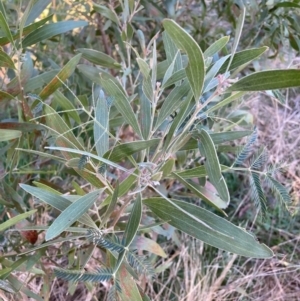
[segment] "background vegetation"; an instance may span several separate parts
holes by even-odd
[[[297,1],[248,1],[246,5],[241,1],[42,1],[2,1],[0,5],[0,46],[1,80],[0,103],[1,182],[0,186],[1,246],[0,298],[4,300],[154,300],[298,300],[300,293],[299,262],[299,194],[300,182],[299,95],[300,78],[298,69],[300,8]],[[287,73],[275,73],[270,80],[260,76],[260,70],[289,69]],[[194,85],[189,74],[198,75],[195,65],[207,74]],[[199,51],[191,70],[185,73],[187,60],[192,60],[194,51]],[[256,73],[256,77],[235,83],[238,79]],[[223,242],[231,236],[237,238],[228,246]],[[201,49],[197,48],[184,32],[188,32]],[[208,210],[206,221],[204,211],[195,212],[199,206]],[[205,233],[218,230],[206,239],[199,229]],[[195,223],[197,231],[190,230]],[[206,90],[198,86],[201,81]]]

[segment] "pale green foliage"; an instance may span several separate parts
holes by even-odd
[[[94,4],[93,9],[108,21],[105,26],[113,29],[118,45],[112,52],[113,57],[96,49],[78,48],[79,54],[70,58],[61,69],[52,61],[53,70],[33,76],[37,71],[30,55],[22,62],[20,53],[28,47],[73,29],[87,25],[86,21],[68,21],[46,24],[40,21],[24,27],[25,21],[19,30],[23,32],[24,38],[12,34],[4,14],[0,14],[1,37],[0,45],[11,43],[12,50],[9,56],[2,56],[5,61],[3,67],[12,68],[12,57],[17,54],[21,68],[16,68],[16,75],[0,93],[1,100],[17,99],[22,105],[23,112],[18,120],[31,122],[32,129],[25,123],[14,131],[4,129],[4,140],[19,139],[21,147],[12,143],[11,148],[19,150],[18,154],[31,156],[37,154],[48,159],[58,159],[72,170],[72,176],[77,175],[88,184],[88,188],[75,183],[66,196],[47,184],[37,182],[37,187],[21,184],[24,191],[61,212],[49,226],[45,226],[47,240],[56,238],[53,243],[74,240],[89,247],[93,243],[106,260],[96,272],[83,272],[82,268],[89,262],[95,247],[90,248],[88,254],[75,256],[76,250],[70,256],[76,264],[76,270],[55,269],[55,275],[72,282],[111,282],[109,299],[142,300],[137,280],[141,277],[154,275],[154,270],[149,258],[166,255],[153,237],[158,233],[170,238],[172,234],[160,225],[168,224],[182,231],[215,247],[247,257],[268,258],[273,256],[272,250],[257,241],[251,234],[222,217],[199,206],[199,200],[207,202],[222,214],[231,201],[224,173],[241,171],[249,175],[255,202],[265,215],[268,209],[260,178],[265,177],[283,202],[289,202],[288,193],[269,171],[263,171],[267,157],[261,152],[252,161],[249,168],[241,166],[250,155],[257,133],[249,112],[232,110],[232,114],[224,117],[227,107],[244,95],[241,91],[252,91],[300,86],[300,70],[278,70],[255,72],[237,81],[230,72],[246,65],[267,51],[266,47],[247,49],[236,53],[243,26],[245,10],[242,9],[232,51],[228,45],[228,37],[221,38],[204,52],[191,35],[177,23],[169,19],[164,20],[163,51],[157,43],[160,37],[158,32],[149,43],[141,30],[136,31],[134,19],[141,8],[135,1],[121,1],[116,11],[110,6]],[[231,166],[220,165],[220,152],[229,153],[227,143],[253,133]],[[25,134],[44,131],[47,143],[34,145],[37,150],[27,147]],[[14,198],[20,217],[24,217],[22,198],[15,193]],[[144,246],[139,245],[139,236],[146,236],[148,241]],[[51,244],[47,242],[36,247],[34,252]],[[32,10],[41,8],[41,3],[32,4]],[[63,232],[82,234],[64,237]],[[78,64],[84,57],[90,64]],[[225,49],[229,55],[218,58]],[[20,162],[15,158],[10,168]],[[29,258],[23,256],[24,263]]]

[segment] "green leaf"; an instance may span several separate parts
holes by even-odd
[[[258,173],[251,172],[251,185],[252,191],[251,191],[254,198],[255,204],[256,205],[258,209],[262,211],[263,216],[265,216],[267,212],[267,201],[263,192],[263,191]]]
[[[217,145],[225,142],[232,141],[238,139],[240,139],[253,133],[253,131],[229,131],[231,132],[211,133],[210,132],[210,136],[213,141],[214,144]],[[198,145],[197,140],[196,140],[192,138],[179,150],[186,150],[197,149],[198,147]]]
[[[57,70],[53,70],[40,74],[29,79],[25,85],[24,90],[24,92],[32,92],[37,89],[41,89],[44,85],[49,83],[59,72],[61,70],[55,69]]]
[[[181,57],[177,47],[171,38],[167,33],[166,31],[162,33],[163,39],[163,41],[166,55],[169,66],[173,61],[174,63],[174,67],[173,71],[175,72],[183,68],[182,65]]]
[[[233,58],[229,68],[228,71],[234,70],[235,69],[252,61],[260,56],[269,49],[267,48],[269,47],[264,46],[263,47],[244,50],[236,53],[235,54]],[[224,64],[220,70],[219,73],[223,74],[224,73],[225,73],[227,68],[230,61],[230,57]]]
[[[46,87],[45,86],[41,92],[40,91],[39,97],[44,100],[45,99],[61,86],[64,81],[71,76],[75,69],[81,57],[81,54],[78,54],[70,60],[69,61],[59,72],[50,82]]]
[[[230,196],[228,190],[225,180],[222,174],[219,161],[213,141],[208,132],[202,129],[200,133],[200,138],[199,147],[201,154],[206,157],[205,166],[209,179],[218,192],[220,197],[228,204],[230,200]],[[221,207],[224,208],[226,207]]]
[[[244,77],[227,89],[226,92],[230,91],[257,91],[279,89],[296,87],[300,87],[300,70],[292,69],[287,70],[273,70],[257,72],[248,76]]]
[[[74,21],[70,20],[68,21],[64,21],[55,23],[47,24],[39,28],[32,32],[23,40],[22,44],[23,48],[30,46],[39,42],[50,38],[56,35],[64,33],[79,27],[86,26],[88,25],[88,22],[84,21]]]
[[[166,119],[168,117],[185,102],[182,99],[186,96],[190,90],[190,86],[188,81],[186,80],[180,86],[176,86],[169,94],[164,101],[162,106],[159,112],[154,129],[156,130]]]
[[[51,0],[37,0],[30,12],[30,13],[27,19],[25,24],[27,25],[33,22],[34,22],[34,20],[40,16],[40,15],[46,8],[51,2]]]
[[[228,221],[202,208],[186,202],[175,200],[171,200],[176,204],[174,205],[162,198],[151,198],[143,201],[143,203],[156,215],[178,229],[208,244],[223,250],[241,255],[243,256],[255,258],[269,258],[273,256],[273,251],[263,244],[260,244],[255,238],[240,227],[234,225]],[[206,227],[204,224],[197,222],[188,215],[190,214],[201,220],[206,224],[210,226],[210,228]],[[179,206],[183,211],[179,210],[175,205]]]
[[[41,20],[30,25],[25,27],[22,32],[22,36],[27,35],[35,30],[44,24],[48,21],[54,16],[50,15],[44,19]],[[1,37],[0,40],[0,46],[6,45],[6,44],[10,43],[9,39],[6,37]],[[13,36],[14,41],[15,40],[20,38],[20,35],[21,33],[19,29]]]
[[[219,70],[222,66],[228,57],[228,55],[226,56],[221,58],[217,61],[214,64],[209,70],[206,75],[205,78],[203,89],[203,93],[204,93],[211,90],[213,88],[218,84],[218,81],[216,81],[216,83],[215,85],[213,80],[216,80],[216,78],[215,77]]]
[[[135,171],[130,175],[125,179],[125,180],[121,182],[117,196],[120,197],[124,195],[128,192],[137,178],[135,174],[136,171]],[[109,204],[110,207],[111,202],[116,202],[116,200],[112,198],[114,198],[115,190],[118,188],[115,188],[113,196],[109,196],[104,200],[100,206],[100,209],[108,204]],[[108,212],[108,209],[107,210]],[[105,214],[106,216],[106,213]]]
[[[111,57],[102,52],[96,50],[84,48],[80,48],[75,51],[82,53],[82,57],[86,59],[92,63],[99,65],[103,67],[115,69],[121,69],[122,66],[116,61]]]
[[[164,83],[164,79],[163,81],[162,88],[166,88],[172,85],[181,80],[185,79],[187,77],[185,69],[181,69],[173,73]]]
[[[19,281],[17,278],[12,275],[9,275],[7,278],[7,279],[12,285],[17,292],[21,292],[34,300],[39,301],[44,301],[44,299],[27,288],[27,287],[24,283]]]
[[[207,109],[207,111],[205,112],[207,115],[216,110],[220,108],[229,104],[237,99],[238,99],[244,95],[246,93],[244,92],[237,92],[219,102],[215,105]]]
[[[114,210],[117,203],[119,192],[119,183],[118,180],[114,189],[113,195],[110,198],[110,202],[105,213],[104,214],[101,220],[101,226],[105,225],[105,224],[110,216]]]
[[[182,178],[185,179],[185,178],[187,179],[198,178],[207,176],[207,172],[206,171],[205,166],[202,165],[197,167],[181,171],[177,171],[176,174]],[[224,165],[220,165],[221,169],[221,171],[225,171],[228,170],[228,167]]]
[[[137,141],[126,143],[124,143],[120,145],[115,146],[112,150],[110,150],[104,154],[103,158],[109,158],[111,161],[116,162],[120,161],[125,158],[137,152],[148,148],[157,145],[160,141],[159,137],[155,139],[144,141]]]
[[[119,87],[111,80],[105,80],[104,77],[101,81],[101,85],[105,91],[108,96],[112,97],[114,101],[114,105],[124,118],[127,123],[132,126],[135,132],[140,136],[142,136],[137,120],[129,101],[123,90],[119,89]]]
[[[140,111],[139,120],[141,127],[142,137],[143,135],[144,140],[148,140],[150,134],[151,128],[151,104],[143,92],[140,92]]]
[[[166,31],[178,48],[184,50],[187,54],[189,60],[188,65],[186,68],[186,74],[189,81],[195,97],[196,101],[200,98],[203,86],[205,73],[205,67],[203,55],[201,50],[199,46],[195,41],[188,33],[172,20],[168,19],[163,20],[163,25]]]
[[[98,68],[91,66],[90,66],[79,64],[77,67],[80,72],[82,73],[91,80],[96,83],[102,86],[102,81],[103,79],[108,80],[112,80],[118,87],[121,91],[122,90],[124,94],[123,88],[117,79],[110,74]]]
[[[45,240],[47,241],[52,239],[60,234],[71,225],[82,217],[95,202],[103,190],[96,190],[85,195],[81,197],[74,202],[65,209],[54,221],[51,225],[46,233]]]
[[[14,63],[11,59],[9,55],[3,51],[0,50],[0,67],[11,68],[11,69],[15,69],[15,67]]]
[[[203,54],[204,58],[207,59],[209,57],[211,57],[217,53],[221,50],[222,50],[222,48],[226,46],[228,42],[230,37],[228,36],[224,36],[212,44],[212,45],[207,48]]]
[[[19,184],[21,188],[25,190],[25,191],[38,198],[42,201],[61,211],[63,211],[67,208],[72,204],[72,202],[63,197],[45,190],[40,188],[35,187],[24,184]],[[79,218],[80,222],[92,228],[98,229],[98,228],[90,217],[86,214]]]
[[[28,217],[35,213],[38,210],[33,210],[23,213],[11,218],[5,222],[1,223],[0,226],[0,231],[3,231],[19,222],[20,221],[27,218]]]
[[[173,176],[178,180],[186,187],[193,192],[199,197],[203,200],[210,204],[212,206],[218,209],[224,209],[227,207],[228,203],[223,201],[215,192],[208,189],[208,188],[198,185],[194,184],[196,183],[188,182],[178,175],[178,173],[172,172]]]
[[[142,215],[142,205],[141,196],[142,195],[138,194],[135,201],[134,200],[134,205],[133,207],[126,226],[124,234],[125,243],[125,247],[129,247],[132,242],[134,238],[135,237],[139,227]]]
[[[7,100],[15,99],[14,98],[14,96],[4,91],[1,91],[0,89],[0,101]]]
[[[193,97],[192,91],[189,91],[189,93],[186,98],[181,105],[180,111],[179,112],[174,119],[170,128],[168,132],[165,140],[163,144],[163,149],[166,150],[168,149],[171,141],[172,141],[174,134],[180,126],[183,123],[189,112],[190,103]]]
[[[10,29],[5,17],[1,11],[0,12],[0,29],[1,27],[6,37],[12,45],[13,47],[14,45],[14,40],[11,33]]]
[[[227,73],[232,62],[234,54],[235,54],[239,43],[242,32],[242,30],[244,25],[246,13],[246,9],[244,3],[242,2],[240,2],[239,9],[239,14],[238,19],[236,24],[234,41],[233,44],[232,49],[231,51],[232,55],[229,59],[228,65],[226,69],[225,73]]]
[[[16,291],[14,287],[7,281],[1,280],[0,278],[0,288],[1,290],[6,292],[9,293],[13,294],[17,292]]]
[[[114,10],[111,9],[106,6],[102,5],[99,5],[95,3],[93,3],[93,9],[101,15],[105,17],[118,25],[119,25],[119,19]]]
[[[64,113],[68,115],[73,119],[79,124],[81,124],[81,120],[79,115],[75,107],[71,101],[58,90],[56,90],[53,94],[53,100],[56,104],[62,108],[62,110],[66,111],[68,111]]]
[[[99,94],[99,96],[95,98],[97,102],[96,105],[95,111],[94,128],[94,138],[97,154],[100,156],[102,156],[108,151],[109,147],[109,138],[108,134],[109,130],[109,108],[107,104],[107,101],[105,97],[104,92],[100,89]]]
[[[22,132],[17,130],[4,129],[0,129],[0,141],[8,141],[13,139],[17,139],[21,137],[22,136]]]
[[[44,147],[47,149],[54,150],[58,150],[71,154],[78,154],[87,156],[95,159],[99,161],[112,166],[125,172],[130,173],[127,169],[109,160],[102,157],[100,157],[91,153],[77,149],[68,148],[62,147]]]

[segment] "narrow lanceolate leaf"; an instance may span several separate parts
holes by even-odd
[[[142,205],[141,196],[142,195],[138,194],[133,207],[126,226],[125,233],[124,231],[125,247],[129,247],[133,240],[136,235],[138,228],[140,224],[142,213]]]
[[[100,5],[95,3],[93,3],[93,9],[97,12],[99,13],[106,18],[110,20],[118,25],[119,23],[119,19],[114,10],[109,8],[108,7],[104,5]]]
[[[111,57],[102,52],[96,50],[84,48],[80,48],[75,51],[82,53],[82,57],[86,59],[92,63],[103,67],[117,69],[121,69],[121,65]]]
[[[252,131],[229,131],[231,132],[211,133],[210,132],[210,136],[213,141],[214,144],[217,145],[225,142],[232,141],[234,140],[243,138],[243,137],[251,135],[254,132]],[[197,149],[198,147],[198,145],[197,140],[196,140],[192,138],[179,150],[186,150]]]
[[[210,84],[212,82],[219,70],[222,66],[226,60],[229,56],[229,55],[226,56],[221,58],[216,62],[214,64],[207,73],[205,77],[204,85],[203,89],[203,93],[204,93],[208,91],[213,88]]]
[[[210,46],[207,48],[203,54],[205,59],[209,58],[207,57],[211,57],[215,54],[219,52],[222,48],[226,46],[228,42],[230,37],[228,36],[224,36],[215,42]]]
[[[187,54],[189,60],[188,65],[186,68],[186,74],[192,88],[196,102],[200,98],[203,86],[205,73],[205,67],[203,55],[201,50],[199,46],[191,36],[183,29],[172,20],[166,19],[163,21],[163,25],[168,34],[171,38],[178,48],[184,50]]]
[[[4,100],[7,100],[14,99],[14,96],[4,91],[1,91],[0,89],[0,102]]]
[[[55,103],[59,105],[62,109],[62,110],[66,111],[68,111],[64,113],[68,115],[73,119],[79,124],[81,123],[81,120],[77,110],[76,109],[72,102],[58,90],[56,90],[53,94],[53,99]]]
[[[220,164],[218,158],[215,147],[213,141],[207,131],[206,132],[203,128],[200,133],[200,139],[199,148],[202,155],[206,157],[205,166],[210,181],[214,186],[218,192],[220,197],[228,204],[230,200],[230,196],[228,190],[225,180],[221,172]]]
[[[212,191],[211,191],[205,187],[200,186],[188,181],[188,180],[183,179],[182,177],[175,173],[173,173],[173,176],[178,180],[187,188],[194,193],[200,198],[208,203],[212,206],[218,209],[224,209],[227,207],[228,203],[224,201],[217,195]]]
[[[99,98],[98,96],[96,96],[97,102],[95,110],[94,131],[94,139],[97,153],[99,156],[103,156],[106,151],[108,151],[109,147],[109,138],[108,134],[109,128],[108,129],[109,123],[109,108],[107,104],[107,101],[104,94],[102,90],[100,90]]]
[[[161,139],[157,138],[155,139],[144,141],[136,141],[122,144],[117,146],[105,153],[103,157],[105,158],[109,158],[109,160],[116,162],[120,161],[125,158],[137,152],[148,148],[154,146],[158,144],[160,140]]]
[[[139,119],[141,127],[142,137],[143,135],[144,140],[148,140],[151,129],[151,104],[150,102],[142,91],[140,91],[140,112]]]
[[[14,45],[14,41],[10,30],[5,17],[1,11],[0,12],[0,27],[4,33],[6,37],[12,45]]]
[[[17,130],[4,129],[0,129],[0,141],[8,141],[14,139],[20,138],[22,136],[22,132]]]
[[[155,126],[155,130],[179,107],[183,104],[183,99],[188,93],[190,89],[190,85],[189,85],[188,81],[184,81],[181,86],[176,86],[166,98],[164,101],[162,106],[159,112]]]
[[[142,136],[141,133],[137,119],[134,113],[127,96],[124,93],[112,80],[105,80],[104,77],[101,81],[101,84],[107,95],[113,98],[114,100],[114,105],[124,118],[129,125],[131,125],[135,132],[140,136]]]
[[[8,54],[3,51],[0,50],[0,67],[11,68],[11,69],[15,69],[15,67],[14,63]]]
[[[81,197],[65,209],[54,221],[51,225],[46,233],[45,240],[50,240],[62,233],[66,229],[75,222],[86,213],[91,206],[92,206],[99,196],[103,190],[96,190]]]
[[[207,172],[206,171],[205,166],[201,165],[203,166],[200,166],[182,171],[177,171],[176,174],[182,178],[185,179],[199,178],[207,176]],[[224,165],[220,165],[222,171],[224,171],[228,170],[228,167]]]
[[[235,53],[231,63],[228,70],[229,71],[233,70],[241,66],[249,63],[260,56],[269,49],[267,48],[269,47],[264,46],[263,47],[250,49],[245,50]],[[226,68],[227,68],[230,61],[230,57],[224,64],[220,70],[221,71],[218,72],[222,74],[226,72]]]
[[[80,63],[77,67],[80,72],[82,73],[91,80],[96,83],[102,86],[102,80],[112,80],[119,88],[119,89],[123,90],[123,88],[119,82],[115,77],[108,73],[95,67],[81,64]]]
[[[285,88],[300,87],[300,70],[292,69],[287,70],[273,70],[257,72],[248,76],[244,77],[227,89],[227,91],[257,91],[279,89]]]
[[[169,147],[170,143],[172,140],[177,130],[184,121],[187,116],[189,112],[189,106],[191,101],[193,97],[192,91],[189,91],[189,92],[185,100],[182,102],[181,107],[179,112],[174,119],[166,137],[165,141],[163,145],[164,150],[167,150]]]
[[[149,199],[143,200],[143,203],[156,215],[161,219],[166,221],[173,226],[182,231],[208,244],[223,250],[241,255],[243,256],[255,258],[269,258],[273,256],[273,251],[263,244],[261,244],[250,234],[240,227],[234,225],[228,221],[200,207],[182,201],[172,200],[177,206],[181,207],[183,211],[179,210],[176,206],[162,198],[151,198]],[[196,222],[196,220],[190,217],[189,214],[193,215],[198,219],[203,221],[203,223]],[[206,224],[211,227],[204,226]]]
[[[78,54],[69,61],[60,71],[41,92],[40,91],[39,97],[44,100],[45,99],[61,86],[64,81],[71,76],[75,69],[81,57],[81,54]]]
[[[63,197],[56,194],[48,191],[44,189],[39,188],[24,184],[20,184],[20,187],[26,191],[27,192],[36,197],[47,204],[48,204],[57,209],[60,211],[64,211],[66,208],[72,204],[72,202]],[[86,213],[85,215],[79,218],[79,221],[84,224],[92,228],[98,228],[91,218]]]
[[[19,222],[20,221],[27,218],[36,212],[38,210],[33,210],[23,213],[11,218],[5,222],[1,223],[0,226],[0,231],[3,231]]]
[[[48,71],[33,77],[29,79],[25,85],[24,90],[24,92],[32,92],[37,89],[40,89],[39,92],[43,86],[48,83],[57,75],[60,70],[59,69],[55,69],[55,70]]]
[[[101,220],[101,224],[102,226],[105,225],[108,219],[114,210],[117,203],[119,192],[119,182],[117,181],[113,194],[111,197],[111,199],[106,211],[103,216]]]
[[[88,25],[88,22],[84,21],[63,21],[61,22],[47,24],[37,29],[31,33],[23,40],[22,45],[24,48],[30,46],[39,42],[50,38],[56,35],[64,33],[79,27],[86,26]]]
[[[50,4],[51,0],[39,0],[35,1],[34,5],[29,14],[26,20],[25,25],[27,25],[33,22],[34,22],[35,19],[39,17],[41,13],[45,10],[48,5]]]
[[[32,24],[25,27],[22,32],[22,36],[27,35],[35,30],[44,24],[48,21],[54,16],[52,15],[50,15],[46,17],[46,18]],[[9,39],[6,37],[1,37],[0,40],[0,46],[6,45],[6,44],[10,43]],[[21,34],[21,30],[17,30],[13,36],[12,36],[14,40],[19,39]]]

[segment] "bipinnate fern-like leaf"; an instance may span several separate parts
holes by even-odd
[[[98,173],[102,175],[104,175],[107,169],[107,164],[103,163],[98,167]]]
[[[266,149],[264,147],[252,160],[251,164],[250,165],[251,169],[259,170],[263,168],[266,163],[268,159],[268,154]]]
[[[233,166],[240,165],[246,160],[250,153],[253,145],[257,138],[257,131],[255,128],[253,132],[251,135],[248,140],[246,144],[241,151],[237,157],[233,165]]]
[[[114,284],[109,290],[107,297],[107,301],[115,301],[119,300],[117,298],[117,292],[116,287]]]
[[[155,272],[152,265],[149,261],[145,256],[140,256],[132,252],[128,252],[127,255],[127,260],[130,266],[135,270],[137,274],[143,274],[146,276],[150,278],[154,277],[155,273]]]
[[[276,180],[268,173],[266,175],[266,179],[268,183],[272,189],[274,193],[278,196],[282,203],[286,205],[287,204],[291,202],[291,199],[288,192],[284,186]]]
[[[87,155],[82,155],[79,160],[78,163],[78,168],[79,170],[83,170],[88,161],[88,159],[89,159]]]
[[[116,235],[111,235],[111,239],[105,238],[102,232],[94,229],[89,229],[86,237],[95,244],[96,244],[101,247],[107,249],[111,251],[115,251],[119,253],[123,251],[124,249],[124,245],[123,241],[120,240],[119,237],[115,236]]]
[[[119,280],[116,277],[114,283],[111,287],[108,293],[107,300],[108,301],[117,301],[119,300],[117,296],[118,291],[120,294],[122,291]]]
[[[265,216],[267,211],[266,199],[263,191],[262,188],[259,175],[257,173],[253,172],[251,174],[251,183],[252,191],[255,203],[257,207],[262,213],[263,216]]]
[[[109,268],[99,268],[96,273],[78,271],[72,270],[66,270],[58,268],[55,268],[54,271],[56,277],[61,278],[68,281],[73,282],[81,281],[86,282],[94,282],[92,283],[106,282],[110,281],[113,277],[113,270]]]

